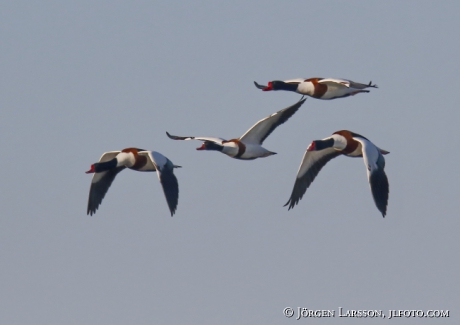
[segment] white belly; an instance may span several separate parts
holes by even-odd
[[[242,156],[241,155],[240,159],[252,159],[266,157],[271,155],[274,154],[274,153],[267,150],[261,146],[260,145],[256,145],[246,144],[246,149]]]

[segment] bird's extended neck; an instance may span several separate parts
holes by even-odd
[[[222,145],[209,141],[204,141],[201,147],[197,148],[197,150],[209,150],[218,151],[222,151],[224,147]]]
[[[106,162],[98,163],[93,164],[90,171],[92,171],[96,173],[103,172],[117,167],[117,164],[118,162],[116,158],[113,158],[113,159]]]
[[[281,81],[275,80],[277,81],[272,81],[271,83],[273,90],[283,90],[296,92],[298,87],[298,84],[296,83],[287,83],[283,81]]]

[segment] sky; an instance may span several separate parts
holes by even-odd
[[[458,324],[460,320],[459,195],[458,149],[456,135],[460,118],[456,81],[460,73],[458,32],[460,28],[458,1],[210,1],[80,1],[1,1],[0,6],[0,146],[3,152],[0,173],[0,324],[265,324],[356,324],[356,318],[338,316],[340,306],[345,310],[382,310],[386,317],[363,321],[375,324]],[[217,152],[196,151],[199,141],[171,141],[164,132],[182,136],[239,137],[257,121],[300,100],[300,95],[289,92],[261,92],[252,83],[311,77],[344,78],[380,86],[366,94],[328,101],[309,98],[291,119],[276,129],[264,142],[264,147],[279,154],[252,161],[235,160]],[[286,207],[301,159],[311,141],[324,138],[343,128],[361,134],[391,154],[385,156],[390,193],[387,215],[384,219],[374,205],[362,159],[336,158],[325,166],[297,206],[289,212]],[[182,168],[174,170],[179,182],[179,206],[172,219],[156,175],[125,170],[118,175],[94,217],[85,215],[91,176],[84,173],[105,152],[133,146],[160,152]],[[450,310],[449,318],[389,318],[389,310]],[[335,317],[296,319],[298,307],[313,310],[335,310]],[[282,313],[287,306],[296,312],[290,319]]]

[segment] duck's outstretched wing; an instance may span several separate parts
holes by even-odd
[[[330,160],[340,155],[340,152],[332,148],[322,149],[324,150],[314,151],[306,151],[303,158],[299,168],[294,186],[289,200],[284,206],[290,205],[288,211],[295,206],[302,198],[308,188],[314,180],[320,171],[326,164]]]
[[[170,160],[159,152],[151,151],[147,151],[149,157],[152,162],[156,167],[156,172],[162,186],[165,197],[172,217],[176,210],[178,205],[179,189],[177,178],[174,174],[174,168],[179,168],[182,166],[177,166],[173,164]]]
[[[343,86],[348,88],[359,89],[361,90],[369,87],[378,88],[377,84],[372,84],[372,82],[369,82],[369,84],[366,84],[360,83],[345,79],[331,78],[326,78],[319,80],[318,83],[329,85],[338,86]]]
[[[96,211],[101,203],[113,181],[118,173],[126,167],[117,167],[103,172],[98,173],[94,173],[91,183],[88,201],[87,212],[88,215],[93,215]],[[107,152],[102,155],[99,162],[104,162],[109,161],[116,157],[121,151],[110,151],[112,152]]]
[[[243,143],[248,144],[254,144],[261,145],[266,138],[280,125],[286,122],[302,105],[306,99],[302,99],[291,106],[281,110],[259,121],[253,126],[242,136],[238,139]]]
[[[384,171],[385,164],[385,160],[381,152],[381,150],[368,140],[364,138],[355,136],[354,139],[360,142],[362,146],[364,165],[365,163],[368,178],[373,198],[378,209],[382,214],[383,217],[385,217],[387,209],[389,194],[389,184],[388,179]]]
[[[222,138],[210,137],[202,137],[184,136],[178,136],[172,135],[167,132],[166,131],[167,136],[171,139],[176,140],[192,140],[209,141],[214,142],[218,144],[222,145],[222,142],[227,140]]]

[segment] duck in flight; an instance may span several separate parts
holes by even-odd
[[[292,91],[304,95],[310,96],[319,99],[333,99],[346,97],[358,94],[359,93],[367,93],[370,91],[365,89],[370,87],[375,88],[379,88],[371,82],[368,84],[364,84],[345,79],[323,78],[311,78],[309,79],[294,79],[283,81],[275,80],[269,82],[267,86],[261,85],[254,81],[255,86],[263,91],[280,90]]]
[[[299,203],[306,191],[325,164],[332,159],[340,155],[344,155],[350,157],[363,157],[364,163],[366,167],[368,179],[373,198],[376,205],[384,218],[387,210],[389,191],[389,183],[386,175],[384,171],[385,161],[383,156],[390,152],[379,148],[366,138],[358,134],[345,130],[335,132],[332,136],[321,140],[316,140],[311,143],[307,149],[300,165],[290,199],[285,205],[289,205],[289,210]]]
[[[87,215],[93,215],[96,211],[101,203],[113,181],[118,173],[126,168],[138,171],[144,171],[149,172],[156,171],[162,187],[172,217],[177,209],[179,191],[177,179],[173,172],[174,168],[182,167],[173,164],[168,158],[157,152],[134,148],[127,148],[120,151],[115,151],[105,152],[101,157],[97,163],[92,164],[90,169],[86,173],[94,173],[91,184],[89,195],[87,211]]]
[[[300,101],[293,105],[277,112],[259,121],[245,133],[241,137],[229,140],[221,139],[223,138],[203,137],[194,137],[190,136],[186,137],[170,135],[167,131],[166,133],[168,137],[174,140],[198,140],[203,141],[203,145],[196,150],[212,150],[221,152],[233,158],[244,160],[252,160],[257,158],[268,157],[277,153],[268,150],[263,147],[262,146],[263,141],[280,125],[287,121],[302,105],[305,101],[305,99],[301,99]]]

